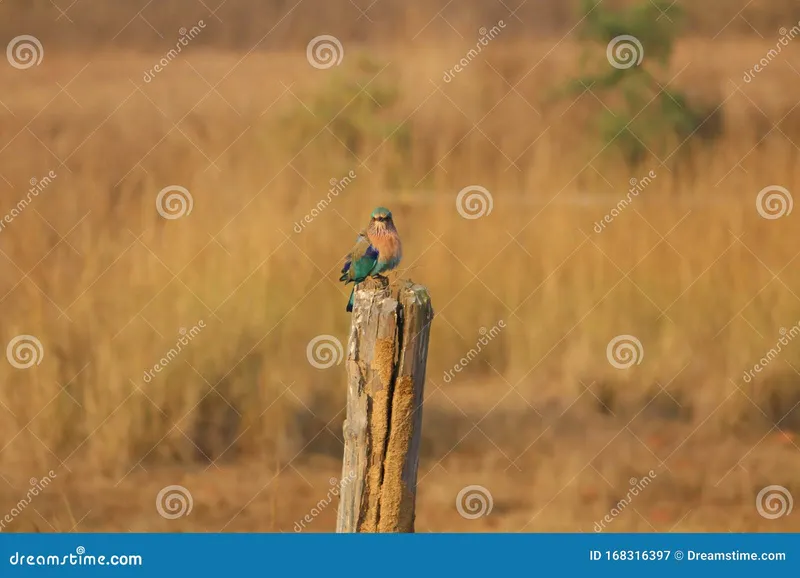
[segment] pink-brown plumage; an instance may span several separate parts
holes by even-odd
[[[371,232],[368,235],[369,240],[373,247],[379,251],[379,262],[399,262],[402,256],[402,245],[396,230],[379,230],[381,231]]]
[[[377,266],[375,272],[379,273],[393,269],[398,265],[402,257],[402,245],[397,231],[391,218],[391,214],[387,210],[385,214],[380,213],[372,219],[367,230],[367,236],[370,243],[379,253]]]

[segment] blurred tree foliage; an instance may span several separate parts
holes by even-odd
[[[408,184],[407,168],[411,155],[411,126],[403,118],[396,106],[400,98],[400,86],[387,75],[380,75],[381,65],[367,54],[360,54],[339,69],[331,70],[329,80],[309,97],[282,117],[282,134],[297,151],[313,146],[317,147],[318,157],[332,163],[339,157],[345,162],[337,171],[344,173],[353,168],[359,160],[381,154],[384,162],[387,188],[401,187]],[[333,142],[319,136],[333,136]],[[339,156],[331,152],[339,150]]]
[[[646,157],[648,150],[663,159],[695,135],[705,138],[712,136],[714,123],[700,130],[717,106],[705,107],[691,103],[683,93],[666,85],[670,82],[669,69],[675,41],[680,32],[683,11],[670,0],[646,0],[632,6],[616,10],[603,5],[599,0],[581,0],[580,9],[583,17],[579,31],[579,39],[590,45],[581,58],[581,76],[570,83],[569,92],[574,95],[589,90],[606,105],[598,115],[596,128],[604,142],[620,151],[628,165],[637,165]]]

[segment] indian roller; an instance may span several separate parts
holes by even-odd
[[[359,283],[370,277],[379,276],[383,273],[394,269],[399,263],[402,257],[402,249],[401,242],[393,221],[391,212],[386,208],[378,207],[371,213],[369,226],[359,233],[355,246],[346,257],[340,280],[346,284],[351,283]],[[354,298],[354,288],[351,292],[346,310],[352,313]]]

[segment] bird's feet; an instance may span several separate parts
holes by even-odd
[[[372,276],[365,280],[366,286],[372,288],[380,288],[385,287],[389,284],[389,280],[385,276],[378,274]]]

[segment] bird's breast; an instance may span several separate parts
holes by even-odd
[[[370,236],[370,241],[372,245],[378,252],[378,261],[383,264],[389,269],[393,269],[400,261],[402,254],[402,248],[400,240],[396,233],[388,231],[383,234],[377,234]]]

